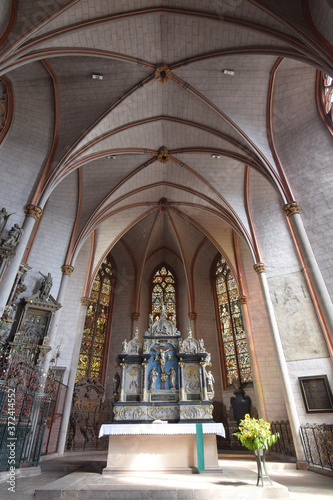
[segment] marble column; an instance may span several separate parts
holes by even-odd
[[[267,421],[267,418],[263,395],[263,393],[258,364],[255,352],[255,348],[250,321],[248,310],[247,301],[247,297],[243,296],[238,298],[241,305],[242,314],[244,322],[244,327],[247,338],[249,354],[254,385],[254,390],[256,398],[256,403],[260,417]]]
[[[124,402],[125,400],[125,390],[124,392],[125,386],[125,370],[126,364],[123,362],[121,362],[120,365],[122,371],[121,376],[120,393],[119,398],[119,402]]]
[[[196,323],[197,313],[195,312],[190,312],[188,315],[190,322],[190,326],[192,333],[193,338],[197,339],[196,338]]]
[[[286,406],[295,448],[298,468],[303,468],[307,465],[306,461],[300,433],[300,423],[295,400],[291,384],[287,365],[279,332],[274,310],[269,291],[269,288],[265,271],[265,265],[262,263],[256,263],[254,268],[258,275],[266,311],[275,351],[277,363],[280,371],[282,385],[284,393]]]
[[[143,368],[143,382],[142,393],[142,397],[141,401],[143,402],[147,402],[148,400],[148,372],[147,368],[148,364],[147,362],[143,362],[142,364]]]
[[[76,334],[70,368],[69,369],[69,376],[67,384],[68,385],[61,424],[57,451],[59,455],[63,455],[65,451],[66,443],[69,421],[72,405],[73,394],[74,390],[77,366],[78,364],[84,327],[88,305],[90,304],[90,299],[84,296],[81,300],[81,307],[77,327]]]
[[[180,379],[179,398],[180,401],[184,401],[185,394],[184,387],[184,364],[181,360],[178,364],[179,370],[180,368]]]
[[[202,383],[202,398],[204,401],[208,401],[207,387],[207,383],[206,370],[205,368],[207,364],[206,362],[200,362],[201,367]]]
[[[294,232],[299,249],[303,257],[305,265],[307,270],[319,304],[327,329],[329,333],[331,342],[333,343],[333,305],[324,280],[314,254],[304,227],[300,213],[300,209],[297,203],[293,202],[284,206],[283,210],[287,217],[288,217]]]
[[[131,314],[132,320],[132,339],[134,338],[136,329],[138,328],[138,320],[139,322],[140,314],[138,312],[134,312]]]
[[[41,208],[33,205],[28,205],[25,210],[26,217],[22,226],[23,233],[21,240],[15,248],[15,254],[10,261],[1,282],[0,289],[0,317],[1,317],[10,294],[17,274],[32,232],[36,221],[40,218],[43,212]]]

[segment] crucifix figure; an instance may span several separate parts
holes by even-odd
[[[155,352],[154,361],[159,361],[160,368],[161,372],[161,389],[165,389],[165,381],[166,377],[164,376],[165,374],[165,368],[166,358],[169,359],[172,357],[170,353],[166,354],[173,349],[169,346],[165,346],[157,345],[150,350],[154,352]]]

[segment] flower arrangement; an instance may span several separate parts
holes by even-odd
[[[279,433],[273,434],[271,432],[271,428],[270,423],[265,421],[262,419],[251,418],[249,414],[246,414],[243,420],[240,421],[239,432],[232,434],[237,437],[243,446],[250,450],[259,450],[263,448],[267,450],[271,446],[275,443],[279,437]]]

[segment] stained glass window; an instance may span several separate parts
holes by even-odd
[[[231,385],[235,377],[239,379],[241,383],[252,381],[252,377],[247,342],[238,296],[238,291],[236,282],[225,260],[221,257],[217,263],[216,270],[216,281],[215,279],[220,324],[222,339],[223,350],[227,380],[227,385]]]
[[[159,315],[160,317],[162,305],[163,303],[165,305],[167,317],[176,321],[176,286],[174,277],[170,270],[163,266],[158,270],[157,270],[153,278],[152,299],[152,314],[155,319]]]
[[[90,296],[90,304],[87,311],[84,328],[76,376],[76,382],[80,382],[83,378],[88,377],[98,381],[102,381],[103,367],[105,355],[105,351],[106,337],[110,320],[109,314],[112,285],[111,279],[112,277],[112,267],[107,257],[103,262],[98,272],[93,284]]]

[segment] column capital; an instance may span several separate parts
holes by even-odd
[[[40,207],[30,204],[28,205],[27,205],[25,209],[25,213],[27,217],[33,217],[36,221],[40,219],[43,213],[43,209]]]
[[[138,321],[140,317],[140,313],[136,312],[132,312],[134,313],[131,313],[132,320],[134,321]]]
[[[89,306],[91,301],[89,297],[82,297],[81,300],[81,304],[87,306]]]
[[[294,202],[284,205],[283,210],[286,216],[289,217],[292,215],[299,213],[300,213],[300,208],[297,202]]]
[[[197,313],[195,312],[192,312],[188,313],[188,316],[190,320],[196,320],[197,316]]]
[[[264,273],[265,271],[265,264],[262,262],[260,262],[258,263],[253,266],[255,271],[257,274]]]
[[[247,296],[239,296],[238,299],[241,304],[245,304],[249,301],[248,300]]]
[[[74,267],[69,265],[64,265],[61,267],[62,273],[63,275],[67,275],[70,276],[74,270]]]

